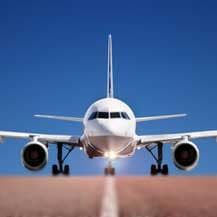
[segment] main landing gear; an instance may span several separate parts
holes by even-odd
[[[57,153],[58,165],[54,164],[53,166],[52,164],[52,175],[57,176],[55,175],[62,174],[68,176],[70,173],[70,169],[69,165],[64,165],[63,167],[63,164],[66,159],[73,149],[74,148],[69,148],[65,146],[64,147],[62,143],[58,143],[57,146]],[[63,146],[66,150],[67,148],[67,152],[63,159]]]
[[[108,165],[109,166],[104,169],[104,175],[107,176],[114,176],[115,174],[115,169],[116,168],[112,167],[112,162],[113,161],[109,160]]]
[[[152,164],[151,167],[150,171],[151,175],[154,175],[152,176],[159,174],[157,173],[161,173],[163,175],[168,175],[169,171],[168,169],[168,165],[166,164],[162,165],[163,155],[163,145],[162,143],[158,143],[157,145],[150,147],[151,146],[146,146],[146,148],[150,153],[156,162],[158,164]],[[157,149],[157,156],[155,155],[153,151],[156,147]]]

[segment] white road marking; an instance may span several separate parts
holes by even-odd
[[[102,202],[102,206],[101,210],[100,217],[118,217],[118,208],[116,192],[115,185],[115,178],[113,177],[107,177],[106,180],[104,191],[103,199]]]

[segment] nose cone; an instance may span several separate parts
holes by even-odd
[[[105,119],[107,120],[99,119],[94,121],[94,125],[92,121],[92,124],[90,128],[89,126],[87,133],[90,143],[96,147],[104,152],[111,151],[119,152],[122,150],[133,140],[135,131],[134,126],[131,122],[132,121],[126,120],[128,121],[121,119],[113,120]]]
[[[89,136],[114,136],[129,137],[133,137],[135,133],[135,123],[133,120],[115,119],[97,119],[86,123],[88,124],[85,125],[85,133]]]
[[[98,133],[102,135],[111,136],[118,136],[127,137],[132,136],[134,131],[133,130],[132,124],[128,121],[119,119],[115,120],[109,120],[103,121],[105,120],[99,120],[97,121],[98,125]]]
[[[104,152],[108,152],[113,151],[116,153],[121,151],[122,150],[131,142],[132,142],[133,138],[129,137],[113,136],[93,136],[89,137],[89,139],[90,143],[100,150]]]

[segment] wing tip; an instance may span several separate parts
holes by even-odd
[[[34,114],[33,117],[44,117],[46,115]]]
[[[186,113],[182,113],[184,114],[176,114],[179,115],[181,117],[185,117],[189,115]]]

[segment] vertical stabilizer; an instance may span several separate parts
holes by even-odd
[[[113,70],[112,55],[112,38],[111,33],[108,38],[108,61],[107,82],[107,98],[113,98]]]

